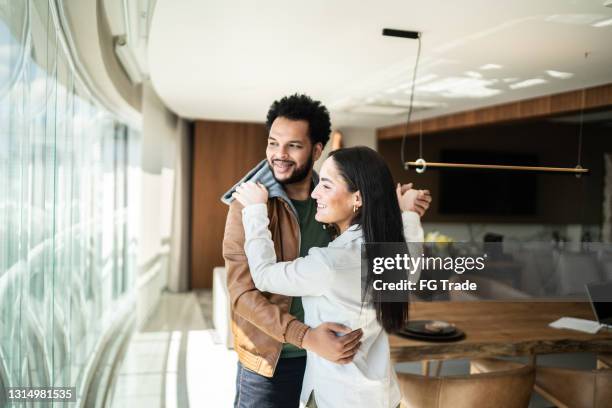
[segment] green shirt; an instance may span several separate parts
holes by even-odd
[[[315,220],[316,208],[316,200],[309,198],[303,201],[295,200],[291,200],[297,211],[299,220],[301,241],[300,242],[300,257],[306,256],[311,247],[327,247],[331,240],[329,232],[323,228],[323,225]],[[306,351],[288,343],[284,343],[280,358],[300,357],[306,355]],[[290,310],[290,314],[296,317],[302,322],[304,321],[304,312],[301,297],[293,297]]]

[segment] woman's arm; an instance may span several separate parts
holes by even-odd
[[[404,236],[408,247],[409,253],[412,258],[419,258],[423,252],[424,233],[421,225],[419,213],[411,211],[402,211],[402,219],[404,230]],[[411,272],[409,278],[408,278],[410,282],[418,282],[420,277],[421,267]]]
[[[406,242],[415,242],[422,243],[424,240],[424,232],[420,221],[420,217],[418,213],[411,211],[402,211],[402,218],[404,230],[404,235]]]
[[[308,256],[300,258],[290,262],[278,262],[268,226],[269,222],[266,204],[254,204],[243,208],[243,224],[245,231],[245,242],[244,247],[248,260],[251,275],[258,290],[292,296],[315,296],[320,295],[331,286],[333,278],[333,271],[328,265],[332,263],[326,262],[325,251],[319,248],[311,249]]]

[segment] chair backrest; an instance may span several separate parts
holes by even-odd
[[[590,283],[601,280],[601,274],[598,263],[594,254],[584,253],[561,252],[559,256],[557,268],[558,286],[559,295],[569,295],[584,294],[584,285]]]
[[[523,408],[528,406],[535,378],[534,366],[524,366],[511,370],[461,376],[437,377],[428,377],[412,374],[398,373],[398,379],[403,396],[404,402],[408,407],[429,408],[461,408],[484,407],[511,408]]]
[[[612,354],[599,354],[597,357],[597,365],[598,369],[612,369]]]
[[[466,280],[469,280],[477,284],[477,289],[475,292],[457,291],[450,291],[449,296],[450,300],[455,301],[466,301],[482,299],[495,300],[503,300],[524,299],[531,298],[528,294],[513,288],[513,287],[505,283],[489,278],[474,276],[465,277],[453,276],[449,280],[454,283],[460,283]]]
[[[585,408],[607,408],[612,407],[612,370],[607,369],[601,370],[584,371],[584,370],[547,367],[538,367],[536,373],[536,391],[555,404],[560,407]]]
[[[541,248],[537,246],[534,248],[526,248],[521,252],[524,266],[521,270],[521,274],[520,281],[522,290],[534,296],[543,296],[555,292],[558,281],[555,276],[555,260],[552,248]]]
[[[609,260],[603,261],[601,262],[602,272],[602,277],[604,281],[611,281],[612,279],[612,260],[607,259]]]

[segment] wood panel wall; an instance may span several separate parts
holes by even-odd
[[[213,267],[224,265],[222,254],[222,242],[227,211],[228,207],[220,201],[220,196],[232,186],[260,161],[265,157],[266,140],[268,134],[264,124],[227,122],[196,121],[194,129],[192,220],[191,263],[191,289],[211,288]]]
[[[377,140],[384,140],[401,138],[405,134],[412,136],[417,136],[422,128],[422,134],[491,124],[530,120],[579,111],[583,106],[585,110],[601,109],[612,105],[612,83],[599,86],[540,97],[451,114],[423,120],[422,124],[418,121],[414,121],[408,126],[404,123],[377,129]]]

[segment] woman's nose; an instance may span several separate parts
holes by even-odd
[[[317,199],[319,197],[318,192],[318,186],[316,186],[313,190],[311,194],[311,196],[313,199]]]

